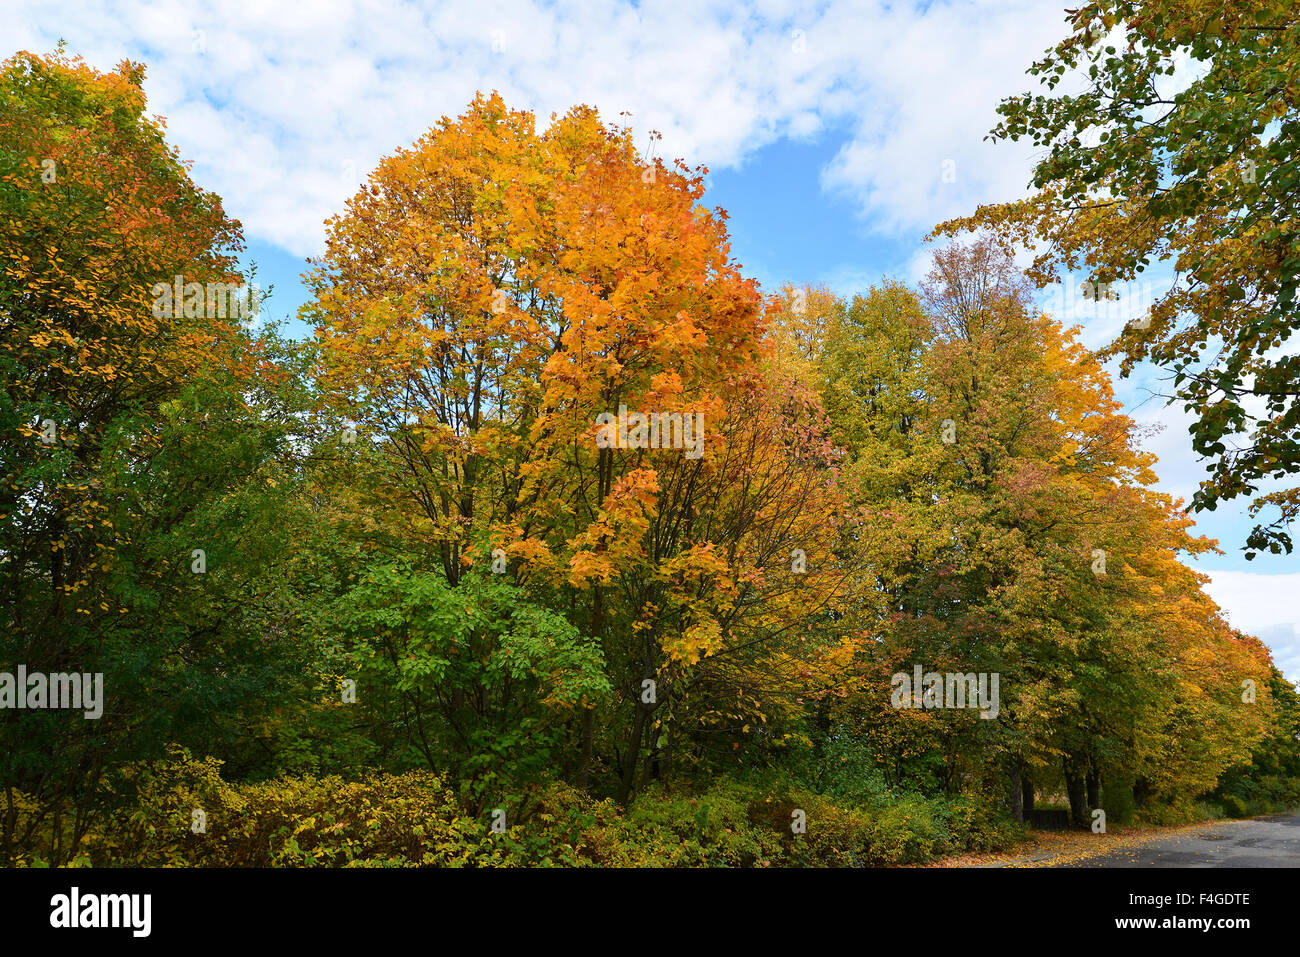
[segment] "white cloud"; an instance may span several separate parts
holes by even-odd
[[[880,285],[883,277],[874,271],[862,267],[850,266],[841,266],[828,271],[818,278],[818,282],[824,284],[835,294],[850,299],[854,296],[866,294],[871,287]]]
[[[194,163],[196,180],[220,194],[250,235],[304,256],[320,251],[323,218],[339,210],[350,189],[341,171],[348,162],[363,175],[382,156],[413,141],[443,115],[458,115],[476,90],[498,89],[511,105],[535,109],[541,121],[578,103],[594,104],[610,122],[625,110],[641,144],[653,128],[664,134],[658,153],[717,168],[739,164],[757,148],[780,137],[803,138],[848,123],[852,138],[824,174],[825,187],[848,192],[873,228],[916,234],[943,217],[1022,192],[1029,172],[1024,151],[982,144],[999,98],[1025,89],[1027,60],[1063,34],[1063,3],[950,0],[919,9],[880,2],[839,3],[815,12],[772,0],[744,10],[725,4],[643,3],[636,6],[588,2],[559,6],[526,0],[464,1],[395,5],[367,0],[329,0],[284,5],[223,0],[200,7],[172,0],[128,0],[93,11],[82,4],[29,0],[8,13],[14,46],[45,53],[60,38],[102,70],[127,57],[146,62],[151,110],[168,117],[171,138]],[[939,182],[944,159],[955,163],[956,184]]]
[[[822,175],[825,187],[848,192],[876,228],[925,232],[939,220],[971,212],[979,203],[1012,199],[1025,194],[1032,165],[1029,145],[985,142],[984,136],[997,124],[996,105],[1004,98],[1035,87],[1037,81],[1024,75],[1028,63],[1065,34],[1062,6],[1035,0],[994,4],[957,0],[932,5],[922,16],[900,7],[880,16],[874,25],[879,42],[870,45],[870,56],[857,63],[863,88],[869,92],[854,136]],[[862,45],[848,15],[835,31],[848,51]]]
[[[1260,574],[1236,571],[1211,571],[1206,591],[1225,611],[1227,618],[1234,627],[1261,638],[1272,650],[1276,664],[1291,681],[1300,680],[1300,626],[1297,622],[1296,597],[1300,592],[1300,572],[1277,574]]]

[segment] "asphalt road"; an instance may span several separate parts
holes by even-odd
[[[1258,868],[1300,867],[1300,812],[1243,820],[1216,822],[1191,834],[1153,839],[1136,846],[1126,847],[1072,863],[1079,867],[1198,868],[1231,867]]]

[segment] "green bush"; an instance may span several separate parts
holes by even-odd
[[[1225,815],[1231,818],[1242,818],[1250,816],[1250,812],[1245,801],[1235,795],[1230,794],[1223,797],[1221,802]]]
[[[1118,778],[1113,781],[1107,781],[1102,788],[1102,807],[1105,812],[1108,825],[1126,825],[1133,821],[1137,813],[1137,809],[1133,789],[1133,781],[1129,778]]]
[[[886,866],[924,862],[942,854],[997,847],[1014,837],[1017,829],[992,807],[970,798],[876,797],[868,808],[799,788],[762,786],[726,778],[698,794],[651,787],[627,810],[560,784],[541,785],[506,802],[507,828],[493,833],[490,813],[472,815],[444,777],[425,771],[374,773],[358,781],[303,775],[235,785],[221,779],[219,761],[172,748],[164,761],[128,766],[114,776],[91,833],[83,841],[79,861],[99,866],[201,866],[334,867],[375,866],[838,867]],[[801,810],[807,830],[797,834],[792,827]],[[203,829],[195,834],[196,811],[202,811]]]
[[[1182,798],[1166,804],[1157,804],[1145,807],[1135,814],[1135,823],[1145,826],[1156,827],[1173,827],[1205,820],[1220,819],[1224,815],[1218,806]]]

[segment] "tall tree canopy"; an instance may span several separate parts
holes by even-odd
[[[1186,533],[1191,523],[1172,499],[1151,490],[1153,457],[1138,450],[1139,432],[1117,403],[1098,360],[1077,343],[1078,332],[1034,311],[1030,285],[994,242],[941,249],[919,294],[890,282],[834,313],[820,367],[834,431],[844,439],[855,503],[865,511],[858,535],[885,599],[878,616],[860,621],[874,639],[864,660],[863,684],[852,704],[894,781],[937,775],[944,788],[960,788],[962,776],[1006,781],[1019,801],[1023,781],[1064,781],[1081,824],[1086,779],[1140,779],[1167,798],[1209,787],[1221,767],[1244,758],[1268,726],[1267,701],[1246,705],[1239,697],[1243,679],[1267,685],[1268,659],[1234,637],[1200,589],[1201,578],[1176,559],[1213,546]],[[889,700],[890,677],[920,664],[927,671],[999,674],[1001,702],[996,720],[980,719],[974,711],[900,710]],[[1179,732],[1190,719],[1213,729],[1189,747]]]
[[[1125,374],[1144,359],[1170,371],[1174,393],[1194,416],[1192,447],[1210,460],[1209,473],[1192,499],[1194,508],[1214,510],[1219,502],[1249,495],[1257,523],[1246,542],[1248,559],[1258,551],[1291,552],[1290,524],[1300,513],[1300,393],[1300,356],[1291,337],[1297,325],[1297,281],[1300,266],[1300,15],[1291,0],[1096,0],[1071,11],[1072,33],[1030,68],[1046,92],[1010,97],[997,108],[1004,119],[991,133],[993,139],[1026,139],[1045,149],[1032,175],[1035,193],[1025,200],[994,205],[936,228],[941,234],[979,227],[1038,252],[1028,274],[1042,286],[1055,280],[1059,269],[1085,269],[1095,283],[1152,282],[1160,291],[1147,313],[1134,316],[1109,351],[1122,357]]]
[[[477,98],[460,119],[446,119],[415,145],[385,160],[330,228],[329,248],[312,275],[324,397],[374,439],[386,496],[410,543],[437,557],[441,579],[454,588],[470,574],[505,573],[537,606],[563,612],[582,635],[597,679],[572,684],[568,701],[582,712],[578,779],[609,774],[625,799],[640,780],[693,751],[676,737],[695,734],[702,749],[717,730],[761,725],[783,709],[782,696],[757,693],[768,685],[809,684],[830,637],[806,641],[800,623],[826,613],[847,573],[829,560],[836,509],[832,462],[814,394],[763,364],[761,299],[729,258],[723,217],[700,206],[701,174],[640,157],[627,130],[606,128],[589,108],[574,109],[538,135],[530,113],[509,110],[496,95]],[[653,415],[658,422],[638,440],[601,421],[624,413]]]
[[[227,218],[217,197],[193,184],[157,120],[146,117],[142,67],[128,63],[104,75],[73,58],[19,54],[0,67],[0,499],[0,658],[6,671],[103,674],[103,715],[88,721],[77,711],[0,711],[0,772],[6,799],[0,833],[6,853],[20,840],[16,792],[37,797],[42,813],[21,821],[27,837],[46,828],[55,859],[83,834],[104,777],[129,759],[152,756],[167,740],[214,746],[242,734],[250,715],[279,695],[278,678],[300,672],[302,655],[289,640],[292,581],[269,570],[287,551],[281,503],[294,423],[280,398],[293,377],[278,363],[274,339],[254,339],[235,316],[209,314],[207,284],[243,284],[233,258],[243,244],[238,223]],[[202,291],[174,308],[156,308],[158,283],[171,290],[176,277]]]

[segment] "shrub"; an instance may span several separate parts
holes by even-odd
[[[113,778],[95,826],[83,843],[81,861],[95,865],[312,867],[471,866],[755,867],[772,866],[853,867],[920,863],[940,854],[995,847],[1015,836],[1015,828],[991,806],[972,798],[928,798],[915,794],[875,799],[869,808],[795,787],[768,787],[727,778],[696,794],[651,787],[628,809],[555,783],[512,797],[505,831],[493,833],[489,816],[469,813],[445,778],[432,772],[374,773],[358,781],[303,775],[236,785],[222,781],[219,761],[171,748],[165,761],[127,766]],[[794,811],[804,811],[807,833],[793,833]],[[195,834],[196,809],[206,826]],[[30,853],[21,863],[40,864]]]

